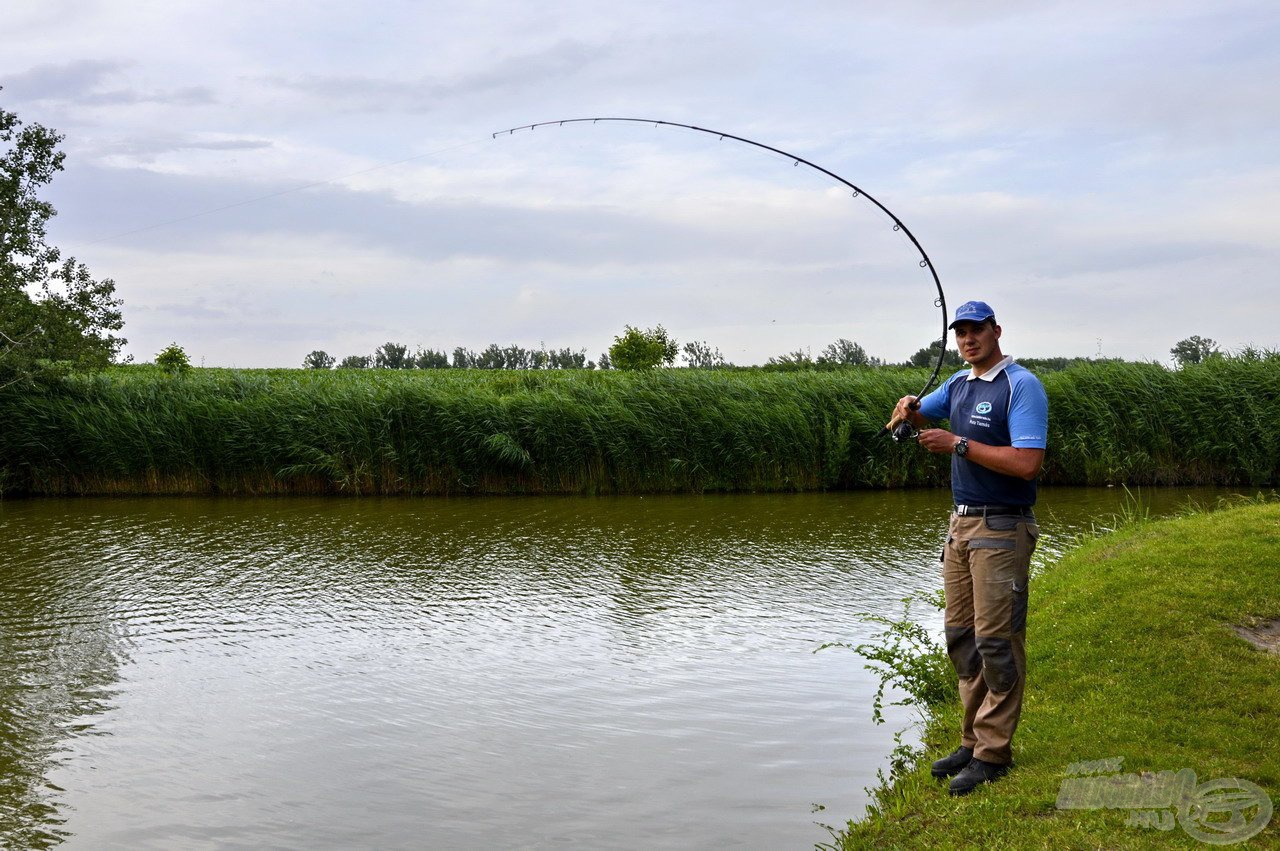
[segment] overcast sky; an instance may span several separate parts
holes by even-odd
[[[125,305],[127,352],[144,362],[173,340],[206,366],[298,366],[310,350],[363,355],[387,340],[447,350],[493,343],[582,348],[594,359],[626,325],[665,325],[678,341],[705,340],[739,364],[848,337],[885,359],[901,361],[942,331],[932,281],[910,244],[877,209],[818,173],[748,146],[694,132],[640,125],[576,125],[490,138],[490,132],[540,121],[602,115],[643,117],[710,127],[791,151],[843,176],[880,200],[912,230],[936,265],[950,306],[975,297],[991,302],[1004,328],[1005,351],[1016,356],[1102,355],[1166,360],[1174,342],[1196,333],[1231,347],[1280,347],[1280,5],[1266,0],[1079,2],[662,2],[240,2],[194,3],[8,0],[0,8],[0,106],[66,134],[67,167],[47,193],[59,210],[50,238],[116,284]]]

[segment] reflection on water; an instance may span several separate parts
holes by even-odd
[[[906,715],[892,712],[884,728],[869,722],[874,683],[853,653],[811,653],[821,641],[866,639],[858,611],[897,615],[903,595],[938,587],[936,555],[946,522],[945,491],[801,495],[423,500],[90,500],[0,502],[0,843],[6,847],[377,846],[794,847],[827,838],[813,820],[856,817]],[[1115,490],[1059,490],[1041,496],[1046,547],[1120,505]],[[1191,491],[1145,493],[1157,513],[1175,508]]]

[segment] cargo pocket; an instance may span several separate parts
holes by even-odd
[[[984,517],[984,524],[989,530],[1006,532],[1015,530],[1020,523],[1024,522],[1024,517],[1021,515],[1013,515],[1004,514],[1000,515],[990,515]]]
[[[1017,555],[1019,563],[1025,570],[1028,565],[1037,545],[1039,534],[1039,526],[1034,522],[1023,522],[1018,537]]]
[[[1028,605],[1028,582],[1025,577],[1018,581],[1014,581],[1012,589],[1012,608],[1011,631],[1014,635],[1025,631]]]

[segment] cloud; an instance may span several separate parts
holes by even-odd
[[[929,252],[952,301],[979,296],[998,303],[1019,354],[1092,354],[1101,335],[1106,353],[1159,356],[1188,333],[1275,346],[1273,268],[1280,259],[1280,183],[1274,166],[1280,123],[1272,104],[1280,86],[1280,8],[1257,0],[953,4],[944,0],[905,0],[901,4],[816,0],[795,10],[760,1],[530,4],[477,0],[380,8],[248,3],[147,5],[124,17],[109,3],[50,3],[24,6],[0,62],[19,72],[1,80],[23,116],[66,133],[67,169],[52,185],[55,241],[125,287],[130,339],[204,338],[225,362],[294,364],[313,347],[365,352],[385,340],[482,346],[489,341],[600,346],[623,324],[665,324],[680,336],[706,339],[742,363],[848,336],[882,357],[904,358],[937,333],[929,275],[882,214],[803,167],[708,136],[641,126],[555,128],[489,141],[488,132],[531,121],[592,114],[640,115],[719,128],[792,151],[849,178],[901,216]],[[388,166],[417,153],[465,145],[450,153]],[[1212,310],[1195,293],[1213,287]]]
[[[94,106],[125,105],[153,103],[179,105],[204,105],[217,103],[217,98],[212,89],[204,86],[189,86],[176,89],[145,91],[122,89],[90,93],[79,98],[77,102],[85,105]]]
[[[246,138],[200,138],[193,136],[149,136],[118,139],[96,146],[95,153],[100,156],[126,158],[132,163],[154,163],[157,157],[166,154],[195,151],[229,152],[244,151],[261,151],[275,147],[273,140]]]
[[[127,67],[126,63],[110,60],[81,60],[62,64],[43,64],[19,73],[8,74],[3,81],[8,95],[27,101],[52,100],[77,100],[87,93],[100,87],[104,80]]]
[[[93,106],[112,106],[154,103],[190,105],[215,103],[217,99],[212,89],[205,86],[186,86],[170,89],[141,90],[133,88],[108,87],[113,78],[119,77],[136,63],[113,60],[89,59],[61,64],[43,64],[6,77],[5,89],[18,99],[29,102],[51,101]]]
[[[288,77],[279,76],[264,78],[265,83],[338,106],[344,110],[366,112],[391,111],[417,112],[430,111],[446,99],[476,95],[494,91],[515,91],[550,85],[580,73],[609,53],[605,48],[571,40],[557,43],[537,52],[508,56],[465,73],[450,75],[431,75],[408,80],[362,76],[304,75]]]

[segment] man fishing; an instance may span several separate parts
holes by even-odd
[[[1032,509],[1036,500],[1036,478],[1042,466],[1047,439],[1048,401],[1040,380],[1000,351],[1001,329],[989,304],[972,300],[958,307],[951,325],[958,349],[971,368],[956,374],[916,404],[916,396],[903,397],[894,409],[894,421],[907,420],[919,430],[918,443],[931,452],[952,454],[953,511],[942,557],[945,601],[945,630],[949,656],[958,678],[964,713],[959,749],[932,764],[932,774],[939,779],[950,777],[949,794],[966,795],[979,785],[1004,777],[1012,765],[1011,741],[1019,719],[1026,673],[1025,642],[1029,562],[1039,533]],[[927,426],[941,419],[949,419],[951,430]]]

